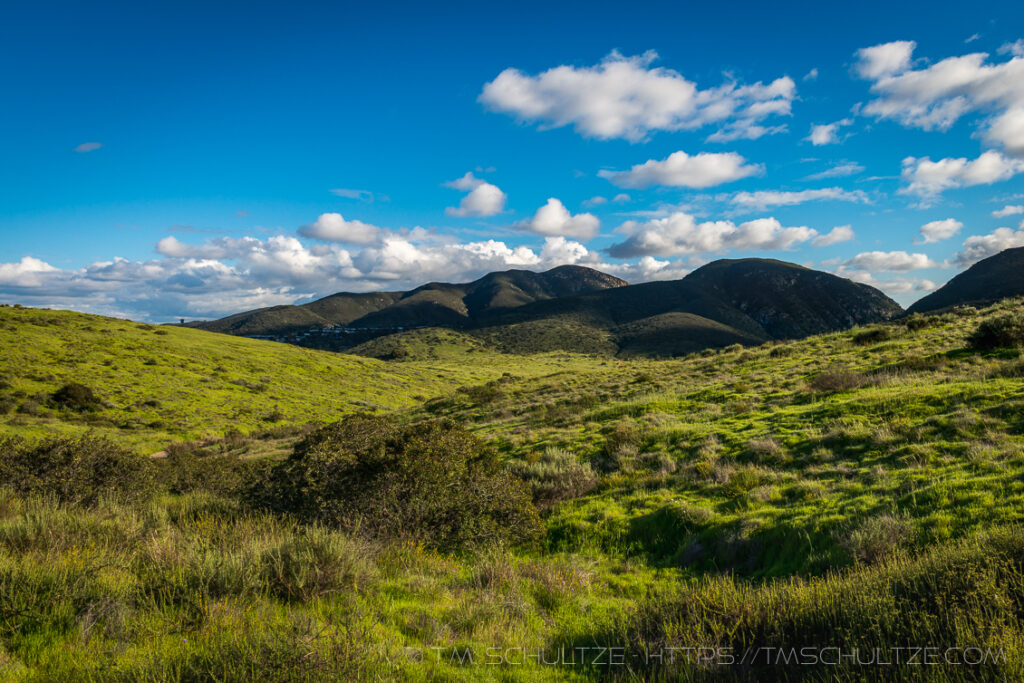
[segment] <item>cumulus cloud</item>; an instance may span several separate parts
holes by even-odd
[[[98,142],[87,142],[79,145],[74,148],[74,152],[79,153],[87,153],[101,148],[102,144]]]
[[[38,286],[41,282],[44,274],[58,272],[58,269],[43,261],[30,256],[24,256],[18,262],[10,263],[0,263],[0,285],[6,285],[24,287]]]
[[[862,109],[865,115],[893,119],[906,126],[930,130],[947,130],[966,113],[979,111],[990,115],[981,133],[989,144],[1000,146],[1010,155],[1024,155],[1024,67],[1024,50],[1018,52],[1012,47],[1001,52],[1011,54],[1010,60],[999,63],[990,63],[988,53],[974,53],[945,59],[919,69],[911,69],[911,57],[915,44],[906,40],[868,48],[859,52],[858,74],[873,82],[871,90],[875,97]]]
[[[926,204],[933,200],[945,190],[993,183],[1006,180],[1024,170],[1024,159],[1010,158],[991,150],[981,154],[977,159],[971,160],[964,158],[947,158],[934,161],[927,157],[923,158],[907,157],[902,162],[902,178],[908,184],[899,191],[904,194],[915,194],[926,200]]]
[[[996,210],[991,213],[992,217],[1000,218],[1013,215],[1024,214],[1024,205],[1005,205],[1002,209]]]
[[[920,230],[920,232],[923,243],[934,243],[952,237],[958,233],[963,226],[962,222],[952,218],[947,219],[932,221],[923,225]]]
[[[817,180],[842,177],[846,177],[858,174],[864,171],[865,167],[856,162],[843,162],[834,165],[826,170],[806,176],[804,180]]]
[[[676,212],[666,217],[653,219],[645,222],[627,221],[615,231],[626,236],[625,240],[610,247],[607,251],[612,257],[626,259],[641,256],[669,256],[687,254],[718,252],[728,249],[769,250],[782,250],[817,237],[817,231],[807,227],[784,227],[775,218],[762,218],[738,224],[726,220],[699,222],[691,215],[684,212]]]
[[[855,233],[850,225],[837,226],[827,233],[814,238],[812,242],[813,246],[823,247],[850,241],[855,238]]]
[[[803,78],[804,81],[813,81],[817,79],[819,75],[819,72],[817,68],[812,68]]]
[[[731,182],[763,172],[763,167],[756,164],[749,164],[744,157],[736,153],[702,153],[692,156],[682,151],[677,151],[664,160],[649,160],[642,164],[635,165],[628,171],[600,170],[597,175],[607,179],[618,187],[634,189],[642,189],[657,185],[690,188],[705,188]]]
[[[983,235],[970,236],[964,240],[961,251],[952,256],[952,262],[960,268],[965,268],[980,260],[996,254],[1006,249],[1024,246],[1024,222],[1017,231],[1007,227],[998,228],[990,233]]]
[[[890,77],[905,71],[910,67],[912,54],[917,44],[912,41],[895,41],[858,50],[856,54],[857,61],[854,67],[857,74],[862,78],[870,80],[876,80],[886,77]]]
[[[346,220],[340,213],[323,213],[314,223],[300,227],[299,232],[302,236],[314,239],[351,244],[369,244],[379,239],[382,233],[382,228],[355,220]]]
[[[584,213],[572,215],[558,198],[549,198],[544,206],[540,207],[532,218],[516,224],[514,228],[531,232],[541,235],[571,237],[586,240],[591,239],[597,235],[600,225],[599,219],[591,213]]]
[[[549,236],[539,250],[492,240],[463,243],[418,242],[411,236],[385,231],[380,241],[354,252],[337,244],[305,245],[293,236],[278,235],[266,239],[221,237],[199,244],[187,244],[172,236],[159,241],[156,258],[137,262],[121,258],[92,263],[83,268],[62,270],[30,255],[10,263],[0,263],[0,301],[15,301],[30,305],[59,307],[147,320],[168,320],[183,317],[216,317],[246,309],[283,304],[342,291],[370,291],[384,289],[409,289],[430,280],[469,281],[491,271],[513,268],[547,269],[565,263],[583,263],[604,269],[598,254],[588,251],[584,245],[562,236]]]
[[[810,133],[806,140],[810,141],[814,146],[823,146],[840,142],[838,132],[841,127],[850,125],[854,122],[849,117],[832,123],[815,125],[811,126]]]
[[[921,253],[908,253],[904,251],[893,251],[889,252],[877,251],[860,253],[843,263],[843,267],[857,270],[891,272],[906,272],[912,270],[937,267],[937,264],[926,255]]]
[[[789,115],[796,92],[795,83],[788,77],[781,77],[767,84],[757,83],[746,85],[731,81],[718,87],[703,90],[674,70],[650,66],[659,56],[653,51],[628,57],[614,51],[597,65],[588,67],[558,66],[533,76],[513,68],[505,69],[492,81],[484,85],[479,101],[491,110],[512,115],[524,122],[536,122],[546,129],[572,125],[581,135],[603,139],[622,138],[635,142],[643,140],[654,131],[695,130],[708,125],[719,125],[724,134],[752,137],[769,132],[759,124],[768,117]]]
[[[445,186],[469,193],[461,201],[459,207],[447,207],[445,211],[446,215],[457,217],[487,217],[501,213],[504,209],[507,196],[498,187],[475,177],[469,172],[459,179],[445,183]]]
[[[796,191],[771,191],[739,192],[733,195],[730,201],[735,205],[752,210],[763,210],[770,207],[795,205],[813,201],[827,200],[860,203],[870,203],[867,194],[860,190],[848,191],[838,187]]]

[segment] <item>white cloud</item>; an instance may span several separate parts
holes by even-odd
[[[805,139],[811,142],[815,146],[819,146],[840,143],[838,132],[840,127],[851,125],[854,120],[847,118],[828,124],[812,125],[809,136]]]
[[[676,212],[667,217],[653,219],[645,222],[627,221],[615,231],[626,236],[625,240],[610,247],[607,252],[613,257],[626,259],[641,256],[668,256],[686,254],[718,252],[727,249],[778,250],[787,249],[798,243],[805,242],[817,236],[817,231],[807,227],[784,227],[775,218],[764,218],[748,221],[737,225],[730,221],[711,221],[700,223],[691,215],[683,212]]]
[[[848,191],[838,187],[796,191],[772,191],[738,192],[732,196],[731,201],[735,205],[754,210],[763,210],[770,207],[795,205],[812,201],[824,200],[841,201],[860,203],[869,203],[869,197],[861,190]]]
[[[87,142],[79,145],[74,148],[74,152],[79,153],[87,153],[101,148],[102,144],[98,142]]]
[[[49,273],[57,272],[58,269],[43,261],[29,256],[24,256],[18,262],[10,263],[0,263],[0,285],[12,285],[21,287],[36,286],[41,282],[40,276]]]
[[[802,80],[807,81],[813,81],[817,79],[819,75],[819,72],[817,68],[812,68],[803,78]]]
[[[609,200],[603,196],[594,196],[582,202],[582,207],[589,208],[607,204]]]
[[[598,255],[577,242],[559,236],[548,237],[539,251],[494,240],[463,243],[416,242],[416,233],[404,235],[385,230],[380,241],[354,252],[334,244],[303,245],[296,237],[280,235],[265,239],[220,237],[195,246],[183,243],[174,238],[161,240],[157,258],[135,262],[120,258],[93,263],[83,268],[63,270],[28,255],[13,263],[0,263],[0,301],[15,301],[29,305],[59,307],[147,320],[170,320],[179,317],[217,317],[242,310],[288,303],[343,291],[371,291],[385,289],[410,289],[427,281],[467,282],[489,272],[511,268],[547,269],[565,263],[583,263],[603,268]]]
[[[813,246],[823,247],[850,241],[856,237],[851,225],[835,226],[830,232],[814,238],[812,242]]]
[[[932,221],[923,225],[920,230],[923,243],[932,243],[952,237],[958,233],[963,226],[962,222],[952,218],[947,219]]]
[[[988,144],[1003,146],[1005,153],[1024,156],[1024,48],[1018,51],[1013,43],[999,52],[1013,55],[1008,61],[995,64],[988,62],[988,53],[973,53],[958,57],[950,57],[920,69],[909,69],[914,43],[902,42],[868,48],[889,54],[890,66],[858,70],[862,76],[874,81],[870,89],[876,97],[863,108],[863,113],[880,118],[894,119],[906,126],[930,130],[947,130],[966,113],[980,111],[992,115],[982,133]],[[887,60],[879,58],[879,66]]]
[[[912,54],[916,46],[914,41],[895,41],[858,50],[856,54],[857,62],[854,67],[858,75],[862,78],[870,80],[876,80],[886,77],[890,77],[905,71],[910,67]]]
[[[599,218],[589,213],[571,215],[561,201],[556,198],[549,198],[544,206],[540,207],[532,218],[516,224],[514,228],[544,235],[552,236],[573,237],[585,240],[591,239],[597,235],[600,225]]]
[[[356,220],[346,220],[340,213],[324,213],[313,223],[300,228],[299,233],[303,236],[314,239],[353,244],[369,244],[380,238],[382,231],[379,227]]]
[[[932,200],[945,190],[993,183],[1006,180],[1018,173],[1024,171],[1024,159],[1013,159],[991,150],[981,154],[977,159],[971,160],[964,158],[947,158],[933,161],[929,158],[920,158],[908,157],[903,160],[902,178],[909,184],[899,192],[906,194],[915,194],[925,199]]]
[[[1006,227],[998,228],[990,233],[983,235],[976,235],[966,238],[963,243],[962,250],[953,256],[952,262],[961,268],[965,268],[980,260],[996,254],[1006,249],[1024,246],[1024,223],[1016,230]]]
[[[856,162],[844,162],[835,165],[823,171],[806,176],[804,180],[817,180],[841,177],[846,177],[858,174],[864,171],[865,167]]]
[[[991,212],[992,217],[1001,218],[1013,215],[1024,214],[1024,205],[1006,205],[1001,209]]]
[[[759,165],[749,163],[738,153],[701,153],[691,156],[682,151],[677,151],[664,160],[649,160],[642,164],[635,165],[628,171],[601,170],[597,174],[622,188],[642,189],[657,185],[692,188],[705,188],[729,182],[762,173],[764,168]]]
[[[542,263],[559,265],[566,264],[575,264],[586,259],[591,252],[581,243],[567,239],[561,236],[547,237],[541,250],[540,259]]]
[[[904,251],[893,251],[889,252],[877,251],[860,253],[843,263],[844,268],[871,271],[894,272],[904,272],[912,270],[937,267],[937,264],[926,255],[921,253],[908,253]]]
[[[631,201],[631,195],[624,193],[619,193],[613,197],[612,201],[616,203],[627,203]]]
[[[793,80],[785,76],[766,84],[760,82],[750,85],[728,82],[719,87],[703,90],[674,70],[650,66],[658,57],[654,50],[631,58],[614,51],[597,65],[589,67],[559,66],[533,76],[512,68],[503,71],[483,88],[479,101],[492,110],[513,115],[523,122],[539,122],[542,128],[554,128],[571,125],[582,135],[603,139],[624,138],[635,142],[643,140],[653,131],[695,130],[707,125],[716,124],[736,133],[756,126],[770,116],[789,115],[796,90]]]
[[[998,54],[1008,54],[1019,58],[1024,57],[1024,39],[1019,39],[1012,43],[1005,43],[997,50]]]
[[[502,212],[507,198],[504,192],[494,185],[474,177],[472,173],[468,172],[462,178],[444,184],[448,187],[469,193],[461,201],[459,207],[447,207],[445,211],[446,215],[457,217],[466,217],[470,216],[481,217],[493,216]]]

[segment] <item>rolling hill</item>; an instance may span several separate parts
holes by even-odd
[[[43,435],[92,433],[112,438],[149,453],[176,441],[222,437],[227,434],[255,434],[304,423],[330,421],[352,411],[404,409],[433,396],[444,395],[461,385],[499,378],[507,362],[491,350],[480,350],[469,364],[463,353],[455,353],[450,359],[434,354],[429,364],[389,364],[369,358],[325,352],[242,337],[208,334],[203,331],[173,326],[157,326],[74,312],[0,306],[0,434]],[[100,400],[97,406],[84,412],[54,406],[52,395],[69,381],[88,386]],[[594,362],[583,358],[538,357],[520,372],[549,372]]]
[[[1005,250],[995,255],[977,262],[964,272],[951,279],[948,283],[936,291],[924,297],[908,308],[907,313],[922,313],[940,310],[958,305],[987,305],[1004,298],[1024,296],[1024,246]]]

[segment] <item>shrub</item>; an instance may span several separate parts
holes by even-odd
[[[69,382],[61,387],[51,395],[51,402],[58,407],[80,412],[97,410],[103,404],[89,386],[74,382]]]
[[[748,441],[745,454],[751,460],[759,464],[776,465],[784,463],[788,458],[787,454],[781,444],[774,438],[769,437],[765,438],[752,439]]]
[[[914,313],[904,319],[904,324],[907,329],[912,331],[916,331],[934,326],[940,324],[941,320],[936,316],[925,316],[918,313]]]
[[[107,496],[128,500],[144,499],[154,491],[153,465],[151,461],[106,440],[89,437],[73,438],[59,437],[35,443],[16,437],[0,439],[0,482],[15,491],[24,494],[52,495],[62,502],[92,505]]]
[[[642,442],[642,434],[639,428],[635,423],[628,421],[617,422],[606,438],[602,451],[593,463],[600,471],[609,472],[621,469],[626,460],[637,455]]]
[[[880,342],[888,340],[893,337],[893,332],[890,328],[884,327],[874,327],[854,334],[852,338],[852,342],[857,345],[866,345]]]
[[[524,485],[502,468],[493,450],[457,424],[448,420],[401,426],[389,417],[357,414],[317,430],[298,443],[289,459],[274,467],[266,483],[255,486],[254,497],[272,509],[292,514],[304,521],[320,523],[381,538],[418,540],[443,550],[460,550],[490,543],[531,542],[540,536],[540,519]]]
[[[968,340],[970,347],[976,350],[989,350],[1006,347],[1017,347],[1024,346],[1024,317],[1020,314],[1007,314],[998,317],[990,318],[982,322],[970,336]]]
[[[186,448],[170,446],[167,450],[167,457],[154,461],[155,477],[161,488],[175,494],[184,494],[199,491],[231,497],[236,496],[251,488],[258,479],[265,476],[270,464],[264,459],[242,459],[233,455],[206,455],[194,453]]]
[[[809,383],[809,387],[813,392],[826,394],[852,390],[867,385],[870,380],[866,375],[846,368],[833,368],[814,377]]]
[[[358,542],[320,527],[310,527],[300,535],[287,538],[279,544],[263,552],[260,561],[262,579],[272,593],[286,600],[305,602],[347,589],[354,590],[372,579],[376,571],[370,552]]]
[[[531,463],[519,462],[512,465],[512,471],[527,483],[532,492],[534,503],[541,509],[548,508],[561,501],[576,498],[587,493],[597,485],[599,479],[588,464],[579,462],[570,452],[557,448],[548,448],[538,461]]]
[[[885,514],[867,520],[845,538],[841,543],[856,563],[873,564],[889,556],[900,547],[912,543],[914,536],[913,526],[907,519]]]

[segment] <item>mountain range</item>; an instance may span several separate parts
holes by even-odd
[[[303,305],[271,307],[232,315],[219,320],[189,324],[210,331],[272,339],[313,347],[380,355],[370,340],[428,326],[459,330],[507,352],[531,352],[565,350],[607,354],[673,356],[705,348],[801,337],[886,320],[903,313],[900,306],[875,288],[794,264],[768,259],[715,260],[681,279],[631,285],[616,277],[582,266],[561,266],[542,273],[520,270],[491,273],[468,284],[431,283],[406,292],[338,293]]]

